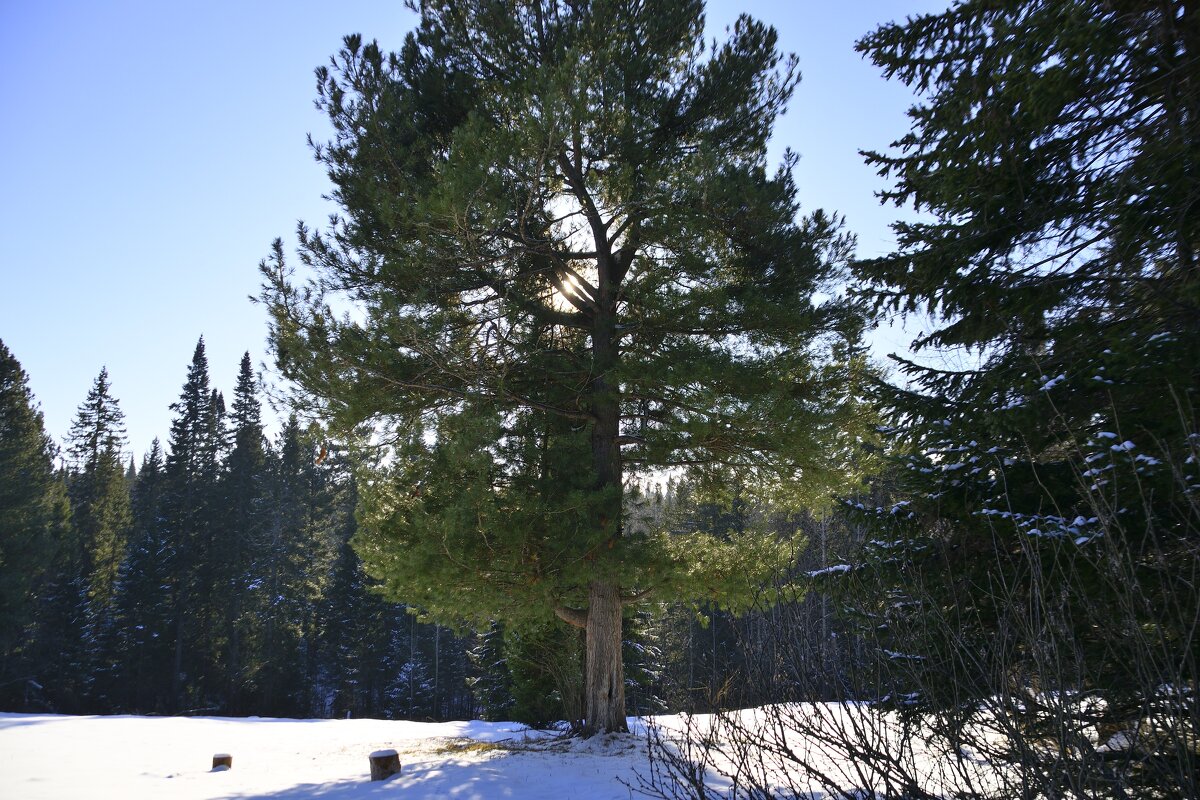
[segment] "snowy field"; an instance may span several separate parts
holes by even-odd
[[[640,736],[598,737],[588,741],[565,741],[509,723],[461,722],[438,723],[368,720],[291,720],[260,718],[83,717],[0,714],[0,799],[5,800],[193,800],[201,798],[251,798],[349,800],[368,798],[415,798],[601,800],[639,796],[620,781],[636,785],[635,770],[645,768],[645,742]],[[398,750],[403,774],[384,781],[370,782],[368,754],[384,747]],[[212,771],[213,754],[232,754],[232,770]]]
[[[636,789],[651,775],[644,720],[629,718],[632,734],[569,740],[554,732],[531,731],[516,723],[461,722],[431,723],[375,720],[303,720],[256,718],[23,715],[0,713],[0,800],[194,800],[248,798],[359,800],[366,798],[490,800],[614,800],[646,796]],[[713,797],[739,783],[744,793],[754,786],[769,787],[772,794],[807,797],[890,795],[888,783],[845,746],[868,744],[897,756],[906,773],[934,796],[956,796],[965,790],[1001,797],[998,771],[960,747],[957,757],[933,735],[904,736],[890,712],[879,713],[862,704],[817,703],[740,710],[727,717],[671,715],[653,719],[659,738],[671,751],[684,751],[701,762]],[[370,781],[370,753],[394,748],[402,763],[402,774],[382,781]],[[692,741],[724,741],[723,752],[701,753],[682,742],[690,728]],[[212,769],[214,754],[231,754],[232,769]],[[760,758],[763,749],[790,756]]]

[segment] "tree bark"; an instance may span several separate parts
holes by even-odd
[[[587,392],[592,419],[591,448],[597,491],[609,494],[595,522],[599,541],[606,539],[609,548],[622,535],[623,491],[623,469],[620,446],[620,384],[610,380],[621,360],[617,332],[618,298],[621,281],[633,255],[633,250],[615,260],[608,237],[608,227],[587,190],[580,141],[580,130],[575,130],[574,162],[564,146],[558,156],[559,165],[587,220],[595,244],[596,285],[588,290],[591,312],[592,377]],[[621,586],[610,577],[598,577],[589,583],[585,630],[586,647],[584,736],[627,731],[622,656],[622,611]],[[571,623],[572,615],[558,611],[559,616]]]
[[[583,734],[588,737],[598,733],[627,732],[622,654],[622,605],[619,586],[598,580],[589,585],[589,605],[586,627],[586,707]]]
[[[590,582],[586,626],[585,717],[583,736],[589,737],[598,733],[626,732],[622,652],[622,612],[621,587],[610,579],[598,579]],[[620,409],[616,386],[610,385],[607,375],[615,366],[618,358],[614,322],[611,314],[599,313],[593,335],[593,363],[596,374],[590,387],[592,412],[595,419],[591,435],[592,455],[598,490],[613,493],[596,522],[599,532],[608,537],[609,546],[621,533],[623,474],[618,441]],[[607,281],[602,278],[600,282],[601,300],[608,300],[610,291]],[[602,276],[607,268],[602,260],[600,270]]]

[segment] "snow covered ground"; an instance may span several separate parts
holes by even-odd
[[[0,800],[194,800],[204,798],[247,798],[349,800],[372,798],[491,800],[504,799],[604,800],[639,796],[621,781],[636,786],[635,770],[645,769],[645,741],[636,735],[567,742],[513,723],[460,722],[434,723],[370,720],[294,720],[259,718],[84,717],[0,714]],[[368,754],[383,747],[397,749],[403,766],[402,775],[383,781],[370,782]],[[212,771],[213,754],[232,754],[232,770]]]

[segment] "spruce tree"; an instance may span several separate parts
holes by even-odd
[[[371,582],[348,540],[354,531],[353,510],[344,508],[340,517],[342,526],[328,589],[321,601],[319,625],[323,681],[331,702],[326,712],[335,717],[390,716],[393,709],[388,688],[399,678],[404,662],[403,654],[395,641],[398,631],[408,628],[396,607],[370,591]]]
[[[38,694],[43,710],[71,714],[87,713],[93,710],[89,701],[92,690],[96,651],[89,611],[88,585],[81,543],[69,523],[64,528],[64,535],[38,590],[35,617],[36,624],[31,636],[30,651],[33,668],[31,676],[40,687]]]
[[[257,381],[252,373],[249,352],[241,359],[230,418],[232,444],[222,482],[221,493],[225,511],[210,557],[213,561],[216,605],[222,612],[220,639],[223,645],[222,662],[226,675],[225,704],[230,711],[241,711],[243,687],[248,669],[250,639],[247,597],[254,559],[254,548],[264,540],[270,515],[270,479],[267,449],[262,422]]]
[[[332,550],[330,495],[327,485],[327,468],[316,463],[320,452],[313,437],[301,430],[294,414],[280,432],[270,473],[270,511],[257,544],[253,564],[253,604],[258,641],[254,677],[258,707],[268,714],[304,714],[311,705],[310,692],[317,678],[316,638],[317,634],[317,606],[327,580]]]
[[[69,505],[62,480],[53,467],[56,449],[44,429],[41,411],[37,410],[24,369],[0,340],[0,704],[9,709],[26,708],[27,689],[36,691],[36,665],[31,662],[30,639],[39,590],[56,554],[69,534]]]
[[[871,590],[889,631],[912,635],[907,653],[924,654],[928,664],[960,665],[962,673],[922,687],[932,702],[954,704],[967,695],[990,697],[1022,675],[1026,686],[1087,688],[1105,695],[1108,718],[1126,725],[1160,685],[1195,682],[1200,525],[1196,502],[1200,347],[1200,213],[1200,11],[1193,2],[1123,3],[966,0],[947,11],[882,26],[857,45],[885,72],[923,93],[910,130],[889,152],[866,155],[894,184],[883,199],[916,204],[924,219],[897,225],[897,252],[857,265],[867,293],[882,309],[928,312],[933,328],[914,343],[926,355],[969,351],[967,366],[900,360],[908,385],[883,389],[903,451],[892,477],[902,502],[868,513],[888,546],[873,549],[884,584]],[[1072,675],[1044,673],[1052,640],[1076,657]],[[1040,634],[1025,627],[1050,614]],[[905,597],[919,586],[926,597]]]
[[[481,718],[490,721],[500,721],[514,719],[513,677],[509,665],[505,647],[505,630],[502,624],[493,622],[480,635],[476,646],[469,652],[477,677],[472,684],[472,689],[481,709]]]
[[[174,665],[174,633],[173,595],[177,582],[177,560],[167,524],[167,484],[165,459],[157,437],[144,457],[132,490],[132,530],[126,558],[118,583],[117,614],[123,645],[120,673],[124,687],[119,702],[124,709],[144,713],[166,713],[174,707],[172,692],[172,669]]]
[[[797,80],[793,60],[779,55],[773,28],[743,16],[722,46],[708,49],[700,0],[663,5],[545,0],[500,4],[482,0],[454,5],[423,4],[419,28],[391,56],[356,35],[319,75],[320,101],[337,133],[318,149],[344,212],[325,235],[300,229],[302,258],[321,273],[307,290],[291,284],[280,245],[263,267],[277,363],[345,433],[365,424],[396,447],[377,479],[360,483],[366,511],[359,550],[393,595],[439,618],[548,623],[551,614],[587,630],[587,733],[625,730],[621,649],[623,608],[653,595],[715,594],[728,600],[749,591],[747,576],[782,549],[750,534],[738,543],[627,534],[623,522],[626,479],[663,466],[727,470],[756,486],[796,485],[818,495],[853,443],[855,342],[861,324],[833,291],[852,245],[835,220],[819,211],[800,218],[789,155],[774,174],[766,163],[766,141]],[[343,295],[363,313],[342,319],[330,310],[331,295]]]
[[[330,704],[321,710],[335,717],[426,717],[417,710],[432,706],[424,687],[417,691],[416,672],[424,672],[424,664],[409,663],[423,657],[415,643],[421,626],[404,608],[382,597],[350,542],[358,529],[355,514],[358,498],[357,485],[348,463],[335,456],[330,456],[332,472],[329,488],[331,493],[332,561],[328,582],[319,602],[316,631],[319,638],[320,688]]]
[[[110,604],[119,567],[124,557],[131,522],[129,490],[123,465],[125,441],[124,416],[115,397],[111,395],[107,369],[102,368],[84,402],[80,405],[68,436],[66,452],[70,460],[68,487],[72,502],[73,522],[83,550],[83,570],[93,611],[102,614]]]
[[[111,395],[109,378],[106,367],[101,369],[85,399],[78,409],[68,437],[67,453],[76,472],[80,472],[101,462],[106,456],[117,455],[121,462],[126,441],[123,413],[116,398]]]
[[[163,515],[166,532],[164,553],[170,584],[171,639],[173,643],[171,710],[179,711],[207,704],[218,689],[212,647],[216,613],[212,606],[213,564],[211,556],[220,514],[218,486],[222,437],[215,392],[209,388],[208,362],[202,337],[196,346],[179,401],[171,406],[176,415],[172,423],[164,473]]]

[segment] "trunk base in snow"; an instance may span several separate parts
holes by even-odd
[[[622,655],[622,606],[619,587],[608,583],[595,582],[589,585],[589,604],[586,626],[586,704],[583,736],[589,737],[598,733],[628,732],[626,723]]]

